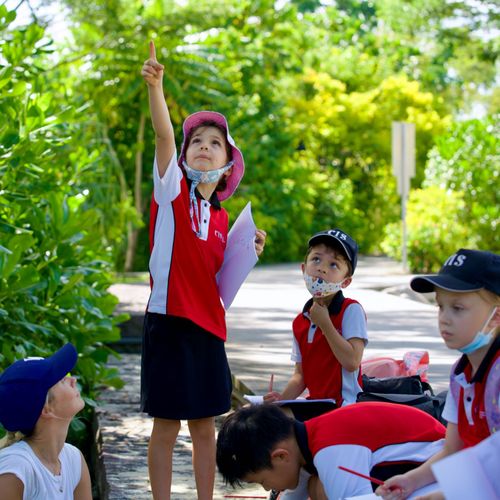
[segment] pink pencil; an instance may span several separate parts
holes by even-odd
[[[378,479],[372,477],[350,469],[342,466],[338,466],[338,468],[345,471],[358,476],[369,480],[374,483],[379,485],[383,485],[385,483],[384,482]]]
[[[274,374],[271,374],[271,376],[269,384],[269,391],[267,392],[272,392],[273,390],[273,384],[274,378]]]

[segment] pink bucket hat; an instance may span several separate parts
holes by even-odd
[[[244,160],[241,152],[237,147],[229,132],[229,128],[225,116],[217,112],[209,111],[199,111],[188,116],[183,123],[183,132],[184,136],[179,159],[179,164],[181,167],[185,157],[186,138],[192,129],[207,121],[213,121],[225,129],[227,140],[230,145],[232,150],[233,162],[232,173],[227,179],[226,189],[218,193],[219,200],[222,201],[230,197],[234,192],[238,186],[244,174]]]

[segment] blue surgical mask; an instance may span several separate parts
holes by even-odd
[[[199,183],[214,183],[218,181],[222,175],[232,167],[234,162],[232,160],[219,169],[208,171],[201,171],[193,169],[187,165],[186,161],[182,161],[185,170],[187,178],[192,181],[190,191],[190,215],[192,228],[198,237],[200,237],[201,233],[199,213],[198,205],[196,199],[195,190]]]
[[[492,312],[482,326],[481,330],[477,332],[474,338],[470,343],[463,347],[458,349],[458,350],[464,354],[470,354],[481,348],[486,346],[490,343],[493,338],[493,334],[494,328],[487,332],[483,331],[495,314],[497,309],[495,306]]]

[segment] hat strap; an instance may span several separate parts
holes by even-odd
[[[189,210],[192,229],[199,239],[201,235],[201,228],[198,204],[195,192],[197,186],[201,183],[213,183],[218,181],[222,175],[232,167],[234,163],[232,160],[222,167],[218,169],[209,171],[201,171],[193,169],[187,165],[185,159],[182,163],[186,173],[187,178],[192,181],[189,195],[190,203]]]

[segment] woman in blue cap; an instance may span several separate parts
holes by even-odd
[[[69,374],[77,362],[77,353],[73,345],[68,343],[48,358],[32,357],[17,361],[7,368],[0,377],[0,422],[9,433],[4,441],[5,447],[0,450],[0,490],[2,500],[46,500],[50,499],[71,500],[92,500],[91,482],[88,468],[82,453],[75,447],[65,442],[71,420],[85,406],[74,379]],[[8,444],[20,434],[24,437],[20,441]]]

